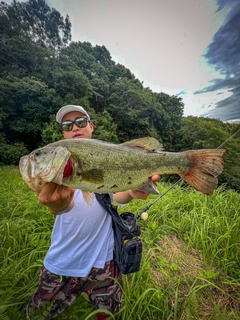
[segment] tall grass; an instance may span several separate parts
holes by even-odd
[[[153,207],[150,212],[147,228],[154,222],[158,224],[157,234],[175,234],[186,241],[189,247],[194,247],[202,252],[204,258],[208,264],[212,263],[219,266],[226,276],[234,276],[239,280],[240,274],[239,270],[240,262],[240,218],[239,214],[240,210],[240,195],[232,190],[225,191],[224,187],[218,188],[212,196],[208,197],[194,191],[189,188],[182,189],[179,185],[171,193],[160,199],[158,204]],[[143,205],[139,202],[128,209],[137,210],[137,206]],[[160,186],[159,188],[165,189],[167,186]]]
[[[142,230],[142,236],[144,243],[144,251],[141,269],[138,273],[122,277],[124,281],[123,303],[120,313],[114,318],[123,320],[148,319],[158,320],[203,319],[215,320],[223,319],[235,320],[240,319],[240,221],[239,213],[240,199],[239,194],[231,190],[224,190],[224,187],[218,188],[212,196],[207,197],[189,188],[178,185],[163,197],[148,211],[149,217],[147,221],[139,220]],[[26,318],[25,307],[38,282],[39,271],[45,254],[49,246],[54,217],[49,213],[48,209],[38,203],[36,196],[21,179],[19,172],[12,167],[0,167],[0,267],[0,319],[7,320],[21,320]],[[87,297],[83,295],[65,312],[58,319],[95,319],[95,312],[88,302]],[[119,208],[120,212],[131,211],[137,214],[157,197],[151,195],[147,201],[136,200],[124,207]],[[159,183],[159,192],[165,192],[170,186],[164,183]],[[42,319],[40,315],[35,319]]]

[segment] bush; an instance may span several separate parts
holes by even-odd
[[[21,141],[20,143],[6,144],[2,144],[0,147],[0,162],[4,164],[18,165],[20,158],[21,157],[29,153],[29,152],[25,146]]]

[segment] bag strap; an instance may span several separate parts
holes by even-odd
[[[102,206],[112,217],[117,224],[123,228],[133,236],[135,236],[127,228],[127,227],[123,222],[117,211],[116,207],[112,205],[110,195],[108,194],[101,194],[95,193],[96,198],[97,200]]]
[[[109,194],[101,194],[95,193],[96,198],[98,201],[102,206],[112,217],[116,222],[122,226],[122,222],[121,218],[120,218],[116,208],[111,204],[111,199]]]

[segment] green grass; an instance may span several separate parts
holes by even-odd
[[[173,320],[203,319],[210,320],[235,320],[240,319],[240,246],[240,197],[238,193],[231,190],[224,190],[224,187],[218,188],[212,196],[207,197],[189,188],[178,185],[161,198],[157,203],[148,210],[149,218],[145,221],[139,220],[142,230],[142,237],[144,244],[144,251],[141,269],[138,273],[122,277],[124,281],[123,302],[121,310],[115,318],[121,320],[154,319]],[[0,220],[0,319],[7,320],[18,320],[26,319],[25,308],[29,298],[37,286],[40,267],[49,245],[54,218],[45,207],[39,204],[36,196],[21,179],[19,172],[12,167],[0,167]],[[65,312],[58,319],[74,320],[95,319],[95,313],[84,294]],[[136,214],[153,201],[157,196],[150,196],[147,201],[134,200],[129,205],[119,208],[119,212],[130,211]],[[161,182],[158,187],[161,193],[167,190],[171,185]]]

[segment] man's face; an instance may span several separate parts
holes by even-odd
[[[86,138],[90,139],[92,137],[92,133],[94,130],[94,126],[92,122],[88,122],[86,127],[82,128],[80,128],[75,124],[73,124],[73,127],[71,131],[64,131],[62,132],[65,139],[78,138]],[[65,121],[73,121],[77,119],[77,118],[86,117],[85,115],[77,111],[73,111],[68,113],[63,117],[62,122]]]

